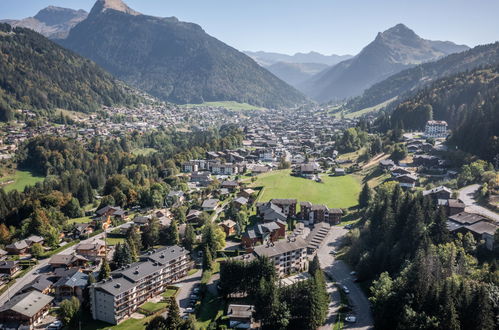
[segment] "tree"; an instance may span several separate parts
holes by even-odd
[[[39,258],[44,252],[44,250],[41,244],[39,243],[35,243],[31,246],[30,251],[31,249],[31,253],[35,258]]]
[[[360,194],[359,195],[359,206],[362,208],[368,207],[373,197],[372,195],[372,191],[367,182],[364,185],[362,190]]]
[[[1,244],[5,244],[9,242],[11,238],[11,234],[9,230],[5,224],[1,222],[0,227],[0,242]]]
[[[63,300],[60,304],[59,314],[61,318],[61,319],[65,325],[69,325],[74,322],[80,308],[80,301],[74,296],[70,298],[72,299],[67,299]]]
[[[215,255],[217,251],[223,249],[225,246],[225,234],[220,227],[213,223],[209,223],[204,226],[202,232],[202,243],[209,248],[212,255]]]
[[[75,198],[71,198],[68,203],[64,206],[62,210],[67,217],[72,218],[78,218],[83,216],[83,211],[81,210],[79,201]]]
[[[102,263],[102,265],[98,276],[98,280],[101,281],[110,277],[111,270],[108,262],[106,258],[103,258]]]
[[[159,316],[154,317],[147,325],[145,329],[148,330],[170,330],[167,326],[166,319],[162,316],[159,315]]]
[[[320,271],[320,263],[317,254],[316,254],[312,260],[312,261],[309,262],[309,267],[308,271],[311,276],[314,276],[319,269]]]
[[[128,230],[126,235],[127,241],[132,246],[137,253],[138,254],[142,249],[142,238],[140,232],[140,230],[134,225],[132,225]]]
[[[187,250],[192,251],[194,245],[196,240],[196,235],[194,229],[191,224],[187,224],[186,226],[185,233],[184,242],[184,246]]]
[[[142,244],[146,249],[156,245],[159,243],[160,233],[160,225],[159,221],[156,217],[152,217],[148,225],[144,227],[142,235]]]
[[[408,152],[406,146],[403,144],[396,144],[392,153],[390,156],[390,157],[393,161],[398,162],[406,158]]]
[[[170,330],[171,329],[179,329],[182,324],[182,322],[179,311],[179,308],[176,301],[175,297],[171,297],[169,303],[167,316],[165,324],[166,325],[166,329]]]
[[[179,244],[179,235],[177,221],[173,219],[169,227],[163,229],[162,238],[162,242],[164,245],[168,245],[170,246]]]
[[[203,269],[206,270],[212,270],[213,264],[213,262],[212,255],[210,250],[206,245],[203,251]]]

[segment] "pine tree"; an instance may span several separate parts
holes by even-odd
[[[194,244],[196,240],[196,235],[194,229],[191,224],[187,224],[186,227],[185,231],[184,246],[187,250],[192,251]]]
[[[212,270],[213,264],[212,256],[209,248],[205,247],[204,249],[203,256],[203,269],[206,270]]]
[[[367,182],[364,185],[362,190],[359,196],[359,206],[362,208],[368,207],[372,199],[372,191]]]
[[[179,329],[182,324],[182,322],[179,311],[179,308],[176,301],[175,297],[171,297],[169,303],[168,311],[166,321],[165,320],[166,329],[171,330],[175,330]]]
[[[316,254],[313,259],[313,260],[309,262],[309,267],[308,271],[310,275],[311,274],[312,277],[315,276],[316,273],[319,269],[320,271],[320,264],[319,259],[317,255],[318,254]]]
[[[145,329],[148,330],[171,330],[167,328],[166,321],[164,317],[159,315],[159,316],[154,317],[147,325]]]
[[[111,270],[108,262],[106,258],[103,258],[102,265],[98,276],[98,280],[101,281],[110,277]]]

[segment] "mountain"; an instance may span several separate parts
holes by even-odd
[[[499,154],[499,97],[499,64],[483,67],[438,80],[418,92],[413,96],[396,106],[391,114],[390,121],[392,127],[402,127],[408,129],[423,129],[426,121],[431,119],[447,121],[452,131],[451,142],[463,150],[479,156],[483,159],[491,161]]]
[[[400,72],[376,84],[365,90],[361,96],[351,99],[344,107],[350,111],[355,111],[377,105],[398,96],[399,102],[418,90],[436,80],[485,65],[499,64],[499,41],[493,44],[477,46],[467,51],[450,55],[434,62],[425,63]]]
[[[60,44],[94,61],[122,80],[161,99],[177,103],[199,103],[211,101],[232,101],[245,102],[256,106],[273,107],[291,106],[306,102],[305,96],[261,67],[249,57],[209,35],[199,25],[179,21],[176,17],[164,18],[143,15],[134,11],[119,0],[98,0],[86,19],[73,28],[66,39],[58,40]]]
[[[298,63],[278,62],[266,67],[266,69],[279,78],[294,87],[296,87],[314,75],[328,68],[328,65],[319,63]]]
[[[348,60],[339,63],[331,68],[316,75],[301,85],[301,90],[311,97],[320,102],[336,101],[358,95],[374,84],[392,75],[415,65],[434,60],[447,55],[452,52],[468,50],[468,47],[456,45],[450,42],[433,41],[422,39],[413,31],[401,23],[379,34],[374,41],[369,44],[356,56]]]
[[[9,24],[0,23],[0,97],[0,120],[4,121],[12,118],[12,110],[21,108],[25,109],[44,110],[59,108],[84,112],[96,111],[102,105],[127,104],[133,101],[125,92],[121,84],[94,63],[65,49],[30,29],[22,28],[11,28]]]
[[[83,10],[76,10],[52,6],[45,8],[40,11],[33,17],[26,18],[21,20],[2,20],[1,22],[9,24],[14,27],[23,27],[31,29],[51,39],[60,38],[65,38],[69,32],[70,29],[87,17],[88,13]]]
[[[265,67],[269,67],[273,64],[280,62],[289,63],[311,63],[324,64],[328,66],[331,66],[348,59],[352,57],[351,55],[324,55],[317,52],[301,53],[297,53],[293,55],[289,55],[285,54],[270,52],[259,51],[255,52],[249,51],[244,51],[244,53],[254,59],[256,62]]]

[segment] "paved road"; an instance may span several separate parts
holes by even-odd
[[[180,314],[184,313],[185,309],[189,307],[190,298],[189,298],[192,293],[194,286],[200,282],[202,274],[202,270],[198,270],[197,272],[191,275],[184,278],[179,282],[175,283],[176,286],[180,286],[180,290],[176,297],[180,310]]]
[[[27,284],[34,280],[40,273],[50,272],[50,268],[49,264],[50,258],[46,258],[39,261],[37,265],[22,277],[17,279],[14,285],[13,285],[5,292],[0,296],[0,307],[7,301],[11,298],[21,289]],[[103,239],[104,233],[99,234],[86,240],[81,241],[80,243],[91,243],[100,239]],[[64,250],[59,253],[61,255],[65,255],[73,253],[75,251],[76,245],[74,245]],[[126,224],[123,224],[117,227],[108,228],[107,231],[109,233],[116,228],[119,228]]]
[[[352,324],[346,323],[344,327],[350,329],[360,329],[365,330],[370,329],[374,329],[372,316],[370,308],[370,304],[364,293],[354,281],[350,274],[351,270],[347,264],[340,260],[336,260],[329,252],[333,249],[337,250],[341,246],[343,237],[348,231],[342,227],[333,226],[329,234],[321,247],[318,251],[319,260],[324,271],[334,278],[340,285],[346,285],[349,289],[348,299],[353,307],[353,313],[357,318],[357,322]],[[339,307],[339,304],[332,304],[330,314],[335,314]],[[329,319],[328,325],[334,324],[335,317]],[[335,290],[329,289],[334,294]],[[339,301],[339,296],[334,300]]]
[[[461,199],[466,206],[465,211],[478,214],[493,220],[499,223],[499,214],[496,213],[486,208],[479,205],[478,204],[475,198],[475,193],[479,190],[480,186],[479,184],[475,184],[462,188],[459,192],[459,199]]]

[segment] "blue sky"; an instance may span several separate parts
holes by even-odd
[[[499,0],[289,0],[127,0],[127,4],[134,9],[146,14],[157,16],[175,16],[182,20],[197,23],[213,36],[240,50],[261,50],[288,53],[316,51],[326,54],[356,54],[376,36],[377,32],[382,31],[398,23],[404,23],[422,37],[437,40],[448,40],[471,46],[493,42],[499,40]],[[90,10],[95,0],[0,0],[0,18],[22,18],[35,15],[37,11],[49,5],[55,5],[69,8]]]

